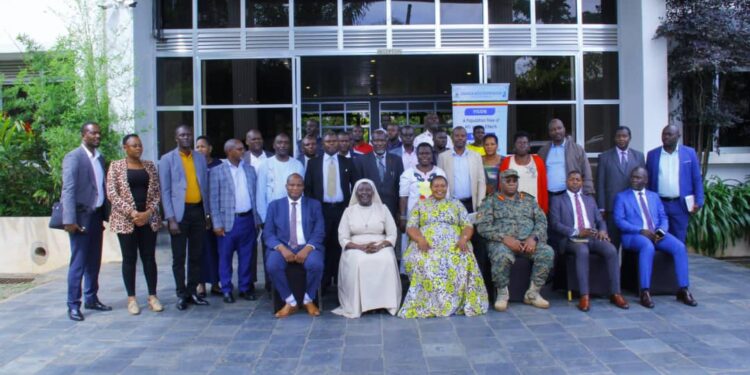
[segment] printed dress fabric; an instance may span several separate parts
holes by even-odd
[[[411,241],[404,255],[405,268],[410,280],[409,290],[398,315],[403,318],[446,317],[455,314],[473,316],[486,313],[488,308],[488,297],[482,276],[472,251],[463,252],[456,246],[463,228],[469,224],[468,214],[463,205],[456,200],[447,198],[440,200],[431,197],[419,201],[410,214],[407,227],[419,228],[431,247],[429,251],[423,252],[418,249],[416,242]]]

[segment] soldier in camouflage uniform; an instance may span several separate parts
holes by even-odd
[[[487,239],[489,256],[492,264],[492,278],[498,290],[497,297],[494,307],[497,311],[506,311],[509,295],[508,288],[510,271],[517,255],[531,258],[533,265],[530,285],[524,296],[524,303],[540,308],[549,308],[549,303],[538,294],[546,280],[553,265],[554,251],[546,242],[547,234],[547,221],[545,215],[538,205],[534,196],[518,191],[518,172],[513,169],[507,169],[500,174],[500,191],[484,200],[479,208],[475,225],[479,234]]]

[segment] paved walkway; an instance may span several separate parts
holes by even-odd
[[[655,297],[656,308],[650,311],[637,304],[634,295],[627,295],[632,308],[619,311],[604,300],[596,299],[589,313],[581,313],[559,293],[552,298],[549,311],[513,303],[506,314],[492,311],[483,317],[416,320],[404,320],[386,315],[368,315],[353,321],[329,313],[335,304],[328,296],[323,316],[313,319],[302,313],[281,321],[273,318],[268,297],[252,302],[242,300],[229,306],[213,296],[210,307],[191,307],[185,312],[176,311],[168,249],[160,245],[158,258],[160,283],[159,292],[167,310],[158,314],[145,309],[145,282],[139,272],[138,290],[144,310],[140,316],[128,316],[119,263],[102,266],[100,299],[115,308],[111,313],[85,312],[86,322],[76,323],[66,319],[64,270],[55,271],[53,281],[0,303],[0,374],[42,374],[102,373],[111,374],[222,374],[247,373],[270,374],[383,373],[402,374],[421,373],[554,374],[606,373],[662,374],[750,373],[750,269],[707,258],[690,256],[693,292],[700,305],[694,309],[680,304],[669,296]]]

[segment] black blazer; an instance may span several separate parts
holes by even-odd
[[[307,167],[305,170],[305,188],[304,192],[305,196],[312,198],[324,203],[324,188],[323,161],[325,156],[321,157],[316,157],[308,161]],[[343,203],[348,204],[351,196],[351,192],[355,182],[359,179],[352,160],[342,156],[336,155],[338,159],[339,171],[339,179],[344,198]]]
[[[386,152],[385,157],[386,172],[384,176],[384,180],[380,182],[375,153],[364,154],[355,159],[355,168],[359,177],[369,179],[375,183],[375,187],[383,202],[388,208],[395,219],[398,212],[399,190],[399,185],[400,177],[404,170],[401,158],[395,155]]]

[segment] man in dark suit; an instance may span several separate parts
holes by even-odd
[[[399,186],[400,177],[403,172],[403,165],[401,159],[397,156],[387,152],[387,134],[381,129],[376,129],[371,136],[374,152],[354,159],[356,171],[359,178],[366,178],[372,180],[375,184],[376,189],[383,202],[388,208],[396,222],[398,216]]]
[[[313,301],[321,282],[324,264],[324,256],[323,241],[325,233],[324,228],[324,221],[320,203],[302,195],[304,188],[304,183],[301,175],[294,173],[288,177],[286,187],[289,196],[273,201],[269,205],[263,235],[267,247],[266,258],[266,268],[270,278],[279,294],[286,302],[285,306],[274,315],[278,318],[284,318],[298,310],[298,303],[290,289],[285,271],[288,263],[302,263],[306,271],[306,291],[302,303],[309,315],[316,316],[320,314],[319,310]]]
[[[162,203],[170,234],[173,259],[172,269],[176,286],[176,293],[179,299],[176,306],[178,310],[186,310],[188,302],[198,305],[209,305],[208,301],[197,295],[196,286],[200,282],[202,258],[202,246],[206,228],[206,215],[208,211],[208,178],[206,161],[202,153],[192,151],[193,137],[192,128],[186,125],[180,125],[175,132],[177,148],[163,155],[159,162],[159,172]],[[187,258],[187,285],[185,269],[186,256]]]
[[[631,140],[631,130],[625,126],[619,126],[615,133],[615,147],[599,154],[598,159],[596,186],[596,197],[599,209],[606,221],[610,237],[615,247],[619,249],[620,241],[620,235],[619,230],[615,224],[612,213],[616,194],[630,187],[629,179],[630,173],[637,166],[645,167],[645,161],[644,154],[638,151],[628,147]]]
[[[252,260],[256,245],[256,229],[261,222],[257,209],[256,193],[256,175],[253,167],[242,159],[244,150],[242,142],[236,139],[231,139],[225,142],[224,149],[227,159],[210,172],[210,205],[213,231],[218,240],[219,270],[223,299],[225,303],[234,303],[232,279],[232,265],[234,252],[237,251],[239,297],[251,301],[256,299],[252,285],[253,276],[256,270],[252,268]]]
[[[642,167],[636,167],[630,174],[631,188],[621,192],[616,196],[614,210],[615,221],[621,232],[623,250],[639,252],[640,304],[652,309],[654,305],[649,292],[653,263],[654,254],[656,250],[669,253],[673,256],[678,284],[680,288],[677,294],[677,299],[687,305],[696,306],[696,302],[688,289],[689,284],[687,251],[685,245],[674,236],[668,232],[669,224],[662,202],[657,194],[645,189],[649,179],[646,169]]]
[[[601,216],[593,197],[582,194],[583,178],[580,172],[572,171],[567,174],[566,185],[567,189],[565,194],[554,196],[550,202],[549,221],[553,232],[560,238],[559,249],[574,254],[576,259],[576,272],[578,281],[580,296],[578,307],[581,311],[587,312],[590,308],[589,291],[589,254],[593,252],[602,255],[605,259],[610,280],[610,301],[619,308],[627,309],[629,306],[621,294],[620,287],[619,257],[616,249],[609,240],[607,226]]]
[[[101,303],[98,298],[98,277],[101,265],[103,221],[105,217],[106,194],[105,189],[105,163],[104,158],[97,149],[100,145],[101,133],[99,125],[89,121],[81,127],[82,145],[65,155],[62,166],[62,189],[61,200],[64,229],[70,234],[71,258],[68,273],[68,290],[67,295],[68,317],[74,321],[83,321],[84,317],[80,310],[82,293],[81,285],[84,278],[85,309],[110,311],[111,307]]]
[[[302,140],[302,152],[297,156],[297,160],[301,162],[304,168],[307,168],[308,161],[318,156],[318,145],[315,139],[309,136],[305,136]]]
[[[338,228],[340,220],[351,196],[351,191],[358,178],[352,160],[338,154],[338,139],[335,133],[327,132],[323,139],[324,156],[315,158],[310,161],[305,173],[305,196],[315,199],[322,203],[322,209],[325,222],[325,269],[323,277],[323,286],[324,290],[338,274],[338,266],[341,253],[341,249],[338,239]]]
[[[663,146],[649,151],[647,157],[647,168],[649,179],[648,189],[659,194],[669,221],[669,232],[685,244],[690,216],[695,213],[703,206],[704,200],[703,183],[699,163],[694,149],[684,145],[677,145],[681,134],[679,129],[673,125],[667,125],[662,132],[662,138]]]

